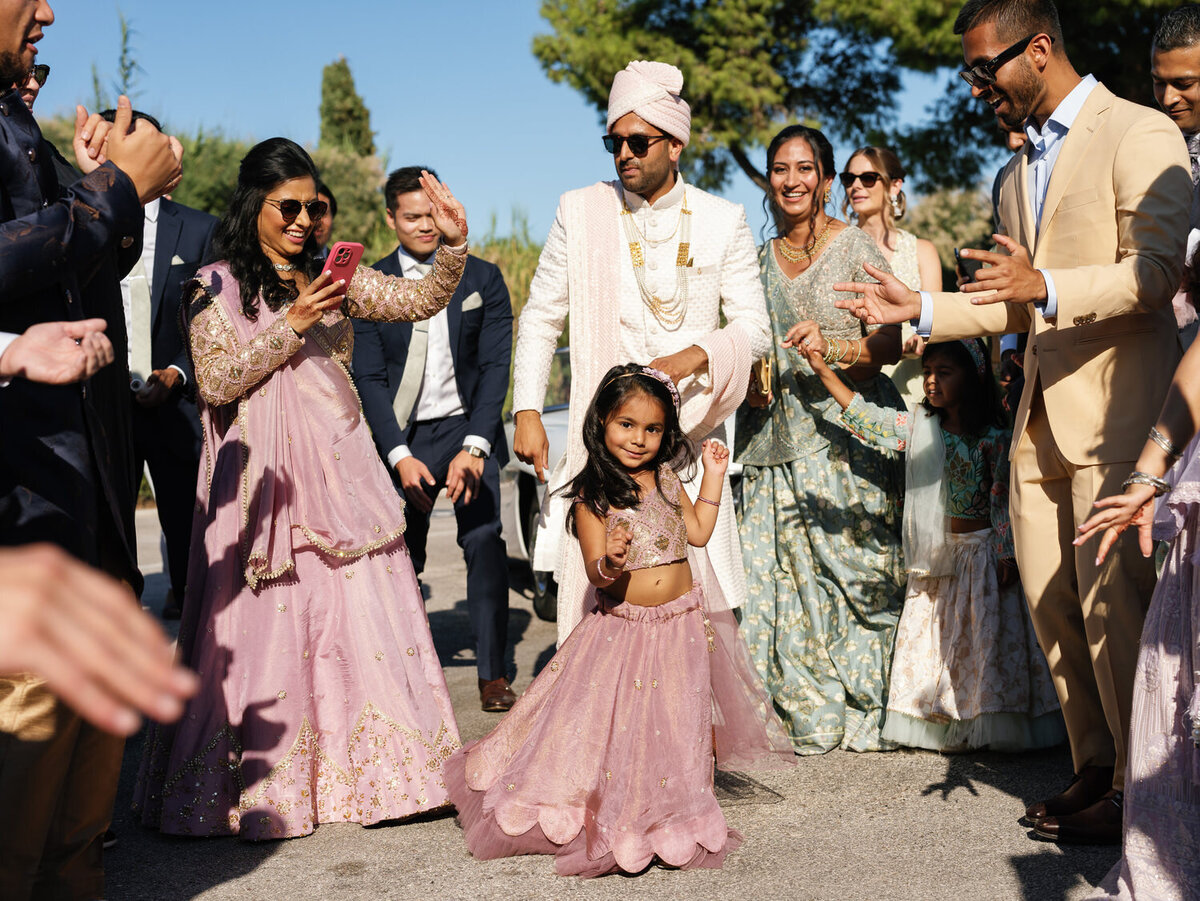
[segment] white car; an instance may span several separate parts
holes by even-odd
[[[546,485],[538,482],[533,466],[518,460],[511,452],[514,428],[511,419],[504,425],[511,457],[500,475],[501,519],[509,558],[528,564],[534,611],[544,620],[555,621],[557,609],[557,587],[553,572],[533,570],[535,543],[539,541],[562,541],[568,537],[565,533],[555,536],[546,531],[539,537],[537,525]],[[570,385],[570,364],[569,349],[564,347],[555,352],[542,420],[548,438],[550,471],[566,452]],[[740,464],[731,461],[729,471],[736,508],[740,508]],[[733,444],[735,417],[731,416],[725,423],[729,444]],[[539,548],[549,552],[544,559],[557,559],[559,548]]]

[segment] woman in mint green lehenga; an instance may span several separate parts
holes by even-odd
[[[790,328],[807,319],[818,323],[844,379],[873,404],[903,409],[899,393],[878,368],[901,357],[898,328],[864,329],[856,319],[834,307],[834,283],[868,279],[863,263],[891,271],[876,245],[863,231],[828,217],[825,208],[836,169],[828,140],[816,130],[791,125],[775,136],[768,149],[769,200],[778,235],[762,247],[760,262],[774,337],[770,389],[765,395],[754,387],[737,417],[735,456],[743,465],[741,533],[749,589],[741,631],[799,755],[822,753],[838,747],[859,752],[894,748],[880,736],[893,647],[904,592],[900,529],[904,464],[895,452],[863,446],[840,422],[840,410],[801,355],[780,345]]]

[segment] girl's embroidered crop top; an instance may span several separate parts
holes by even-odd
[[[688,543],[686,527],[679,498],[682,487],[678,475],[666,465],[659,469],[658,478],[661,489],[648,492],[636,508],[609,510],[606,519],[607,528],[611,530],[619,523],[624,524],[633,535],[626,559],[625,570],[630,571],[686,560]]]

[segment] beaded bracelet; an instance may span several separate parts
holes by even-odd
[[[701,496],[697,496],[697,501],[705,503],[716,507],[720,507],[720,502],[711,500]]]
[[[1168,438],[1160,431],[1156,427],[1152,426],[1149,430],[1149,438],[1157,445],[1171,458],[1176,459],[1182,456],[1182,451],[1175,446],[1172,441]]]
[[[607,555],[604,557],[596,559],[596,567],[599,578],[608,583],[615,581],[620,576],[610,576],[605,574],[602,568],[602,562]]]
[[[1140,471],[1133,471],[1122,485],[1122,491],[1126,490],[1130,485],[1139,484],[1150,486],[1155,489],[1155,496],[1160,496],[1171,491],[1171,485],[1162,479]]]

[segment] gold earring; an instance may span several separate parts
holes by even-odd
[[[827,186],[824,196],[824,202],[827,204],[831,201],[831,189]]]

